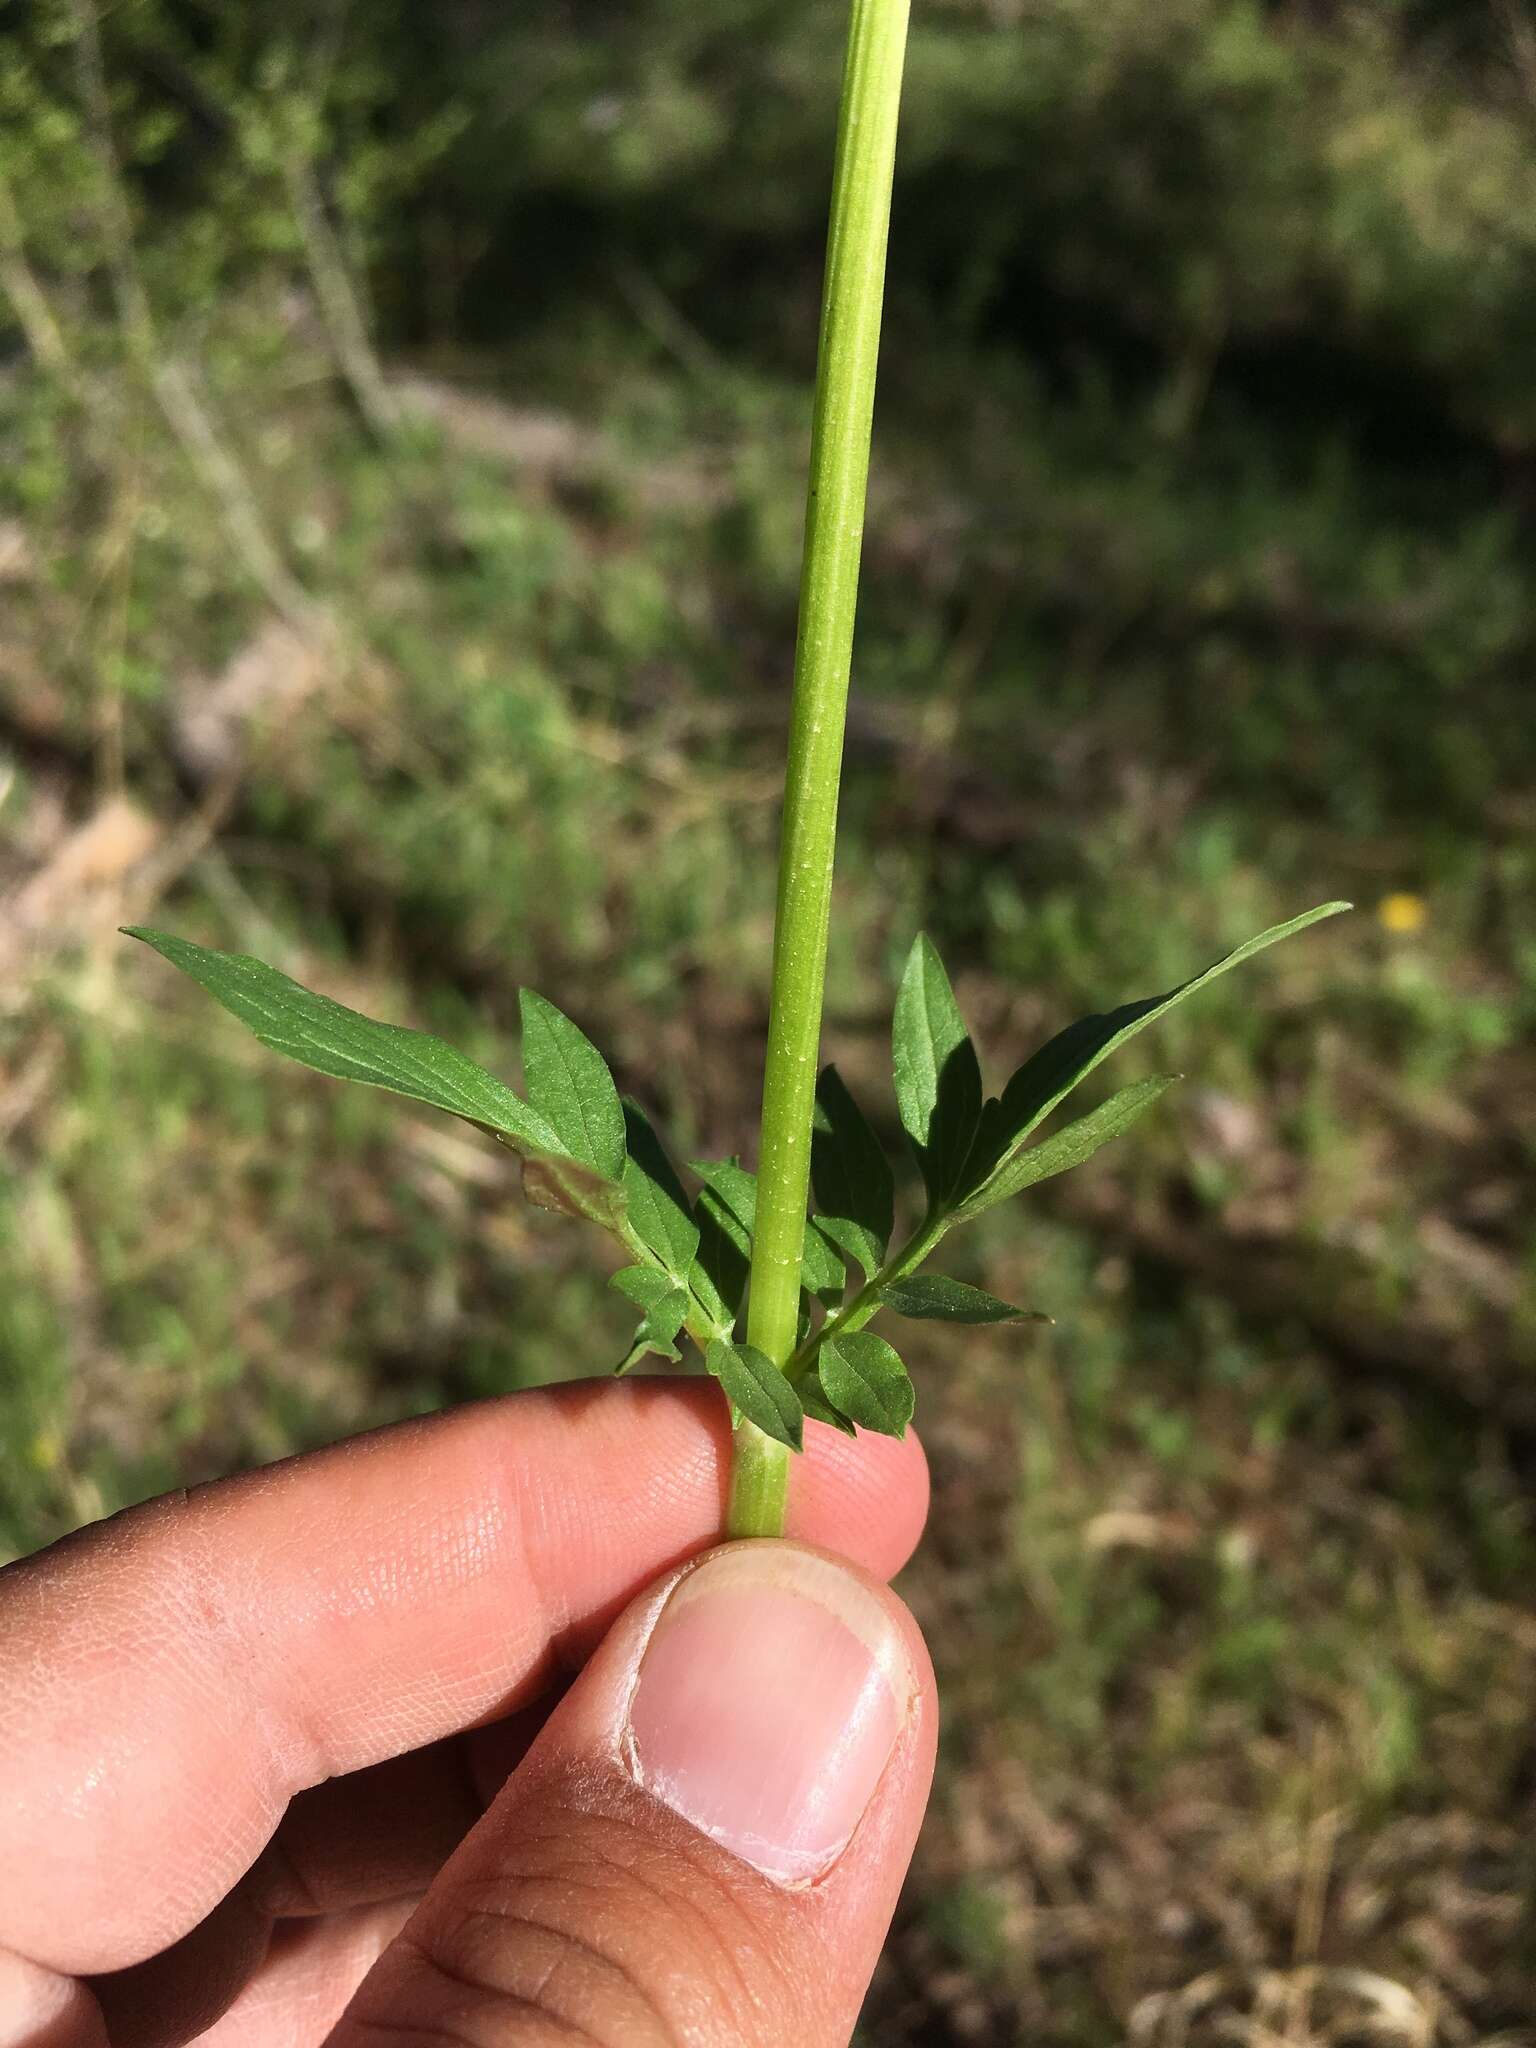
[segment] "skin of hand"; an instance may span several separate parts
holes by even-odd
[[[915,1438],[845,1437],[812,1423],[796,1470],[789,1541],[720,1544],[731,1432],[717,1389],[700,1384],[622,1381],[521,1394],[386,1430],[126,1512],[0,1571],[0,2048],[318,2048],[845,2048],[889,1924],[929,1792],[937,1717],[932,1672],[914,1622],[884,1582],[910,1555],[927,1509],[927,1469]]]

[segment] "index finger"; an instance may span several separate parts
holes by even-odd
[[[522,1394],[379,1432],[300,1459],[126,1512],[0,1574],[0,1867],[27,1880],[0,1893],[0,1944],[63,1972],[112,1971],[159,1951],[203,1918],[257,1857],[294,1792],[489,1719],[537,1693],[561,1660],[579,1658],[638,1589],[720,1534],[731,1431],[717,1389],[695,1384],[606,1381]],[[888,1575],[910,1554],[926,1507],[926,1470],[915,1440],[848,1439],[813,1425],[792,1487],[792,1532]]]

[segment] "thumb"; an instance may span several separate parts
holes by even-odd
[[[621,1616],[487,1814],[447,1864],[411,1921],[365,1980],[333,2036],[333,2048],[453,2048],[846,2048],[911,1856],[932,1774],[937,1712],[931,1669],[913,1620],[895,1596],[864,1573],[819,1552],[778,1540],[731,1544],[668,1576]]]

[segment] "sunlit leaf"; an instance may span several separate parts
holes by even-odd
[[[915,1394],[905,1366],[891,1344],[871,1331],[843,1334],[822,1344],[816,1360],[821,1391],[834,1408],[858,1426],[901,1439],[914,1412]]]
[[[624,1112],[611,1074],[601,1053],[568,1017],[536,992],[526,988],[519,991],[524,1079],[530,1102],[556,1132],[565,1151],[604,1178],[617,1184],[622,1178],[626,1154]]]
[[[427,1033],[374,1020],[301,986],[286,975],[248,956],[222,952],[149,928],[123,928],[187,974],[252,1030],[263,1044],[323,1074],[379,1087],[447,1111],[493,1133],[524,1153],[562,1155],[569,1150],[549,1121],[499,1080],[452,1047]]]
[[[920,1274],[889,1282],[881,1291],[880,1302],[906,1318],[980,1324],[1016,1321],[1049,1321],[1048,1317],[1016,1307],[976,1287],[946,1276]]]
[[[893,1074],[901,1120],[913,1144],[931,1201],[941,1205],[958,1185],[974,1140],[983,1101],[979,1064],[939,955],[925,934],[914,941],[898,992],[893,1019]]]
[[[721,1384],[736,1410],[764,1433],[798,1451],[803,1447],[803,1410],[798,1395],[782,1371],[756,1347],[717,1339],[709,1345],[706,1355],[706,1368]]]

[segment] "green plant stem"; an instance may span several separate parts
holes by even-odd
[[[820,335],[779,874],[748,1325],[748,1340],[780,1366],[789,1362],[798,1334],[801,1248],[808,1193],[811,1129],[823,996],[839,783],[862,537],[896,133],[909,8],[908,0],[853,0],[841,98]],[[788,1481],[788,1452],[743,1420],[736,1434],[728,1528],[731,1534],[781,1534]]]

